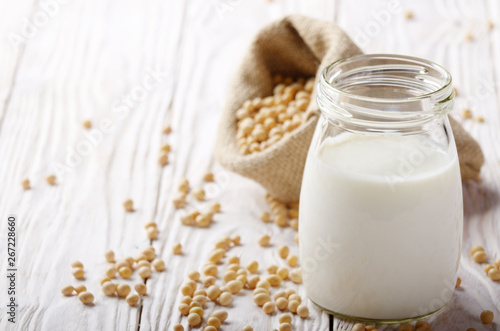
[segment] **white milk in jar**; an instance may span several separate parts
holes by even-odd
[[[338,316],[356,320],[392,323],[421,318],[439,311],[452,299],[460,260],[463,220],[461,181],[457,151],[447,115],[452,109],[454,94],[449,73],[435,63],[407,56],[376,54],[356,56],[336,62],[323,71],[317,87],[317,100],[321,113],[306,161],[301,190],[299,213],[299,237],[300,259],[307,296],[321,308]]]
[[[346,139],[341,136],[326,139],[308,161],[305,169],[300,202],[300,232],[299,239],[305,285],[310,299],[320,306],[346,316],[357,316],[369,319],[401,319],[428,314],[440,308],[450,300],[453,292],[460,255],[462,220],[462,202],[460,176],[457,157],[451,158],[433,147],[431,142],[416,138],[397,140],[381,137],[350,136]],[[410,163],[413,158],[419,160],[416,165]],[[401,167],[413,168],[401,173]]]

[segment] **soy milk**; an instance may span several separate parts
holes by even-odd
[[[461,251],[462,207],[461,181],[456,151],[450,156],[435,146],[431,140],[421,136],[405,136],[396,139],[382,136],[342,135],[328,138],[309,152],[301,187],[299,241],[304,281],[309,298],[318,305],[337,314],[372,319],[400,319],[424,315],[442,308],[452,298]]]

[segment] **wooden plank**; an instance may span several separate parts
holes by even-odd
[[[214,164],[212,157],[213,139],[200,143],[201,139],[215,136],[220,110],[223,104],[228,83],[250,39],[260,26],[287,13],[296,11],[299,7],[298,2],[252,2],[242,2],[220,14],[224,1],[212,3],[188,7],[185,15],[192,20],[183,26],[183,36],[179,48],[179,73],[175,78],[177,89],[171,107],[174,132],[171,139],[175,148],[175,167],[173,175],[163,181],[159,200],[163,202],[158,218],[160,233],[166,233],[160,248],[170,269],[161,278],[153,279],[148,282],[154,289],[152,301],[145,301],[141,323],[141,330],[171,329],[172,325],[180,322],[187,328],[186,319],[180,317],[177,307],[182,297],[178,290],[190,270],[200,270],[220,236],[238,233],[242,236],[242,246],[232,249],[228,255],[238,255],[244,264],[255,258],[262,267],[272,263],[283,264],[282,260],[277,257],[275,249],[279,244],[287,243],[298,254],[291,229],[282,230],[273,225],[264,224],[258,220],[259,214],[267,208],[264,199],[265,192],[254,183],[228,172]],[[214,199],[222,204],[223,213],[216,216],[216,223],[209,229],[196,229],[183,227],[178,220],[181,213],[173,211],[170,200],[175,189],[172,185],[172,178],[177,179],[184,175],[191,179],[194,186],[201,185],[201,174],[210,167],[218,179],[209,191],[214,191]],[[255,330],[278,328],[278,314],[269,317],[256,307],[249,291],[235,295],[233,304],[227,308],[230,316],[222,329],[238,330],[245,324],[254,326]],[[312,315],[308,320],[294,319],[294,328],[308,330],[329,330],[329,318],[308,304]],[[264,233],[269,233],[273,239],[273,248],[262,248],[257,245],[257,238]],[[185,248],[185,256],[171,256],[170,251],[172,244],[178,240]],[[312,8],[318,8],[316,12],[326,15],[320,0],[311,4]],[[288,281],[287,286],[294,288],[305,298],[304,290]],[[210,302],[205,315],[218,308]],[[195,136],[186,135],[185,132],[195,132]]]
[[[495,313],[495,323],[499,323],[500,309],[498,293],[500,289],[500,284],[493,282],[485,275],[481,265],[474,262],[468,252],[471,245],[480,244],[484,246],[489,256],[489,263],[498,258],[500,250],[500,231],[497,220],[500,215],[497,193],[500,189],[498,169],[499,152],[495,142],[499,139],[499,105],[498,88],[492,88],[493,83],[498,81],[498,60],[499,56],[498,43],[498,28],[490,32],[487,27],[487,20],[498,21],[498,4],[493,1],[471,2],[454,2],[442,0],[431,3],[400,2],[401,6],[399,13],[389,15],[388,23],[381,24],[376,20],[381,11],[388,11],[391,1],[380,1],[366,2],[364,10],[356,15],[350,15],[359,5],[343,0],[339,9],[340,24],[355,39],[360,39],[361,32],[370,31],[370,25],[379,27],[378,32],[370,35],[363,50],[368,53],[382,52],[406,54],[429,59],[444,65],[454,77],[454,84],[459,91],[454,116],[460,119],[466,129],[478,140],[486,156],[486,162],[482,170],[481,182],[464,182],[464,206],[465,210],[463,252],[458,274],[462,281],[462,287],[456,290],[452,301],[442,313],[429,319],[433,330],[443,330],[473,327],[477,329],[485,329],[479,319],[480,311],[488,309]],[[461,119],[459,113],[465,108],[470,108],[475,115],[481,115],[486,119],[484,124]],[[335,319],[334,330],[348,330],[351,324]],[[405,18],[406,11],[411,11],[415,17],[409,21]],[[465,39],[468,33],[473,35],[474,41],[470,42]],[[381,327],[380,330],[395,330],[395,327]]]
[[[162,171],[157,164],[158,151],[162,141],[161,129],[166,117],[164,110],[171,95],[167,76],[163,75],[142,101],[131,104],[129,115],[121,120],[114,111],[116,104],[142,84],[150,69],[166,72],[175,65],[173,57],[167,58],[167,49],[175,49],[177,32],[174,25],[157,30],[164,18],[159,13],[169,9],[160,2],[145,4],[135,1],[105,2],[70,2],[27,46],[24,60],[18,72],[18,84],[14,89],[3,128],[0,149],[8,162],[1,170],[1,178],[10,191],[2,192],[1,203],[4,213],[16,213],[19,218],[19,299],[18,329],[64,330],[71,329],[104,330],[137,328],[140,308],[131,308],[122,300],[104,297],[100,292],[99,283],[104,267],[103,251],[114,248],[118,256],[132,255],[140,248],[148,244],[142,224],[154,214]],[[105,118],[110,118],[115,126],[115,132],[103,134],[102,140],[81,163],[59,177],[57,187],[48,187],[43,178],[53,171],[53,161],[64,163],[69,149],[76,149],[87,140],[80,122],[91,118],[95,126]],[[85,307],[75,298],[64,298],[59,292],[62,285],[83,283],[73,280],[68,264],[74,259],[81,259],[88,272],[84,283],[96,296],[96,306]],[[125,214],[121,204],[129,196],[135,200],[137,211],[133,214]],[[26,176],[32,180],[33,190],[22,192],[18,181]],[[0,319],[0,330],[8,326],[3,313]],[[2,273],[6,268],[2,258]],[[5,256],[3,244],[0,255]]]
[[[35,1],[23,1],[25,2],[15,4],[4,2],[0,4],[0,20],[2,23],[0,26],[0,49],[2,50],[0,53],[0,79],[0,127],[10,98],[15,81],[15,76],[18,66],[21,61],[25,45],[30,42],[31,39],[36,37],[36,26],[34,26],[33,15],[36,11]]]
[[[293,231],[260,222],[257,217],[267,208],[263,189],[256,184],[222,169],[213,161],[212,152],[218,119],[230,79],[251,37],[264,24],[289,13],[302,13],[325,19],[338,18],[341,26],[354,37],[388,5],[387,1],[348,2],[252,1],[175,2],[123,0],[107,2],[91,1],[66,3],[27,44],[13,85],[16,56],[1,51],[0,72],[0,102],[13,90],[0,129],[0,153],[7,161],[0,169],[0,179],[9,190],[0,191],[0,204],[5,213],[16,213],[19,218],[19,330],[121,329],[164,330],[181,321],[177,306],[181,298],[179,288],[189,271],[201,268],[216,239],[239,232],[243,244],[231,250],[244,263],[254,259],[259,260],[261,275],[268,264],[284,264],[275,251],[278,245],[287,243],[297,255]],[[474,94],[478,84],[499,80],[500,35],[497,28],[490,33],[483,29],[486,18],[500,22],[498,3],[492,0],[473,4],[463,1],[454,6],[442,0],[432,5],[403,2],[403,10],[389,19],[364,47],[367,52],[407,53],[441,62],[452,72],[463,99]],[[467,183],[464,187],[466,214],[463,256],[459,272],[463,285],[444,312],[431,321],[437,331],[457,325],[482,329],[478,317],[482,309],[491,309],[499,319],[498,284],[489,281],[467,253],[469,245],[482,243],[491,257],[498,258],[499,244],[498,166],[499,96],[498,87],[471,110],[487,118],[484,124],[464,120],[464,125],[480,142],[487,156],[481,183]],[[159,223],[160,235],[153,244],[168,266],[165,273],[155,273],[147,283],[151,293],[144,299],[142,308],[130,308],[120,299],[103,297],[98,282],[105,266],[103,251],[114,248],[118,256],[132,255],[148,243],[142,224],[150,219]],[[202,185],[201,178],[206,169],[214,170],[216,182],[206,186],[210,199],[221,202],[223,211],[209,229],[185,228],[178,220],[180,212],[174,210],[170,202],[179,179],[186,175],[194,186]],[[43,178],[53,171],[54,162],[64,163],[69,149],[75,149],[86,140],[81,121],[89,118],[95,123],[110,118],[115,127],[114,132],[102,134],[102,140],[80,164],[61,176],[57,187],[48,187]],[[229,317],[223,328],[235,330],[245,324],[253,325],[256,330],[277,328],[277,315],[267,316],[253,304],[251,293],[243,291],[228,309]],[[96,295],[96,306],[84,307],[74,298],[63,298],[58,291],[63,284],[78,283],[70,275],[69,264],[72,259],[81,259],[87,270],[86,286]],[[15,29],[19,19],[38,10],[26,4],[0,4],[3,25],[0,34]],[[329,317],[308,303],[311,315],[306,321],[294,317],[294,330],[329,330]],[[140,102],[127,102],[151,74],[156,71],[157,81]],[[162,170],[157,165],[158,149],[165,142],[172,143],[171,164]],[[264,233],[271,234],[273,246],[265,249],[257,245],[257,238]],[[128,197],[134,199],[137,211],[131,214],[124,213],[121,202]],[[22,192],[18,181],[26,175],[32,179],[33,190]],[[173,242],[182,242],[185,254],[180,257],[170,254]],[[165,123],[172,123],[173,133],[166,138],[160,132]],[[118,118],[117,105],[130,109],[126,118]],[[470,29],[477,39],[467,44],[462,37]],[[415,17],[411,22],[404,19],[405,9],[413,9]],[[335,329],[347,329],[350,324],[335,320]],[[286,286],[294,288],[305,298],[304,288],[287,282]],[[3,313],[0,317],[0,329],[7,329],[7,322]],[[0,263],[2,281],[6,265],[3,259]],[[0,256],[4,256],[5,248],[0,246]],[[206,203],[193,205],[205,209]],[[208,315],[215,306],[209,303]]]
[[[264,208],[263,191],[256,185],[216,168],[216,175],[231,182],[213,187],[227,211],[207,237],[206,231],[180,228],[169,201],[177,179],[186,174],[196,182],[213,163],[212,151],[217,119],[230,75],[226,73],[237,66],[245,46],[257,28],[266,21],[249,20],[242,27],[243,35],[230,30],[244,11],[231,19],[219,18],[212,12],[208,18],[200,5],[185,7],[179,3],[144,3],[135,1],[104,3],[96,2],[69,3],[27,44],[25,59],[19,69],[19,83],[14,89],[2,133],[6,138],[0,142],[0,150],[10,161],[1,171],[1,177],[13,193],[1,195],[2,206],[19,216],[19,258],[20,262],[19,329],[135,329],[138,325],[140,308],[130,308],[122,301],[104,297],[99,290],[98,281],[105,265],[102,255],[106,249],[113,248],[119,256],[130,255],[147,244],[142,226],[146,220],[157,220],[160,225],[160,239],[154,244],[169,266],[167,273],[157,274],[150,280],[151,294],[144,299],[141,321],[142,329],[169,327],[179,315],[174,305],[184,270],[202,263],[212,239],[241,227],[235,220],[243,218],[246,226],[237,231],[250,232],[242,239],[249,248],[240,247],[242,259],[252,259],[257,236],[265,231],[276,232],[276,241],[293,243],[293,234],[263,225],[256,218]],[[57,187],[49,187],[42,178],[53,171],[54,162],[65,163],[65,159],[87,139],[81,125],[81,120],[92,119],[94,125],[109,117],[115,126],[114,133],[103,133],[102,139],[80,163],[59,176]],[[68,271],[72,259],[81,259],[87,270],[85,284],[96,296],[95,307],[84,307],[74,298],[63,298],[58,291],[66,283],[77,284]],[[143,102],[130,106],[130,114],[124,119],[117,119],[113,112],[116,102],[128,97],[148,74],[148,69],[157,68],[168,75],[147,96]],[[277,317],[268,320],[249,299],[238,297],[230,312],[229,327],[243,323],[277,325]],[[311,308],[311,316],[307,321],[296,320],[297,327],[327,330],[329,324],[328,317]],[[164,141],[174,144],[171,165],[161,172],[156,163],[159,148]],[[175,240],[185,243],[187,255],[184,259],[170,255],[170,246]],[[134,199],[138,211],[132,214],[124,214],[121,203],[128,196]],[[22,192],[18,183],[25,175],[32,180],[33,190]],[[174,133],[166,139],[161,134],[162,124],[172,122]],[[217,36],[221,28],[227,31],[211,44],[203,38]],[[280,7],[265,20],[269,21],[280,15]],[[252,195],[250,199],[237,198],[242,191]],[[3,314],[0,318],[0,328],[8,327]],[[274,261],[275,254],[259,262]],[[210,34],[206,32],[206,24],[212,24]],[[294,11],[295,4],[282,11]],[[258,13],[259,7],[249,6]]]

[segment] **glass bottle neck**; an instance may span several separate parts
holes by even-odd
[[[319,80],[317,100],[320,110],[326,118],[347,130],[377,133],[383,133],[412,134],[426,131],[428,126],[442,121],[443,117],[451,111],[453,107],[454,91],[450,74],[443,68],[432,62],[412,57],[397,55],[374,54],[357,56],[337,61],[324,70]]]

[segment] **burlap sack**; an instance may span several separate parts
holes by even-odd
[[[484,156],[479,145],[459,123],[450,116],[449,118],[452,129],[454,135],[459,157],[460,168],[462,180],[479,179],[480,174],[480,170],[484,162]]]
[[[235,113],[247,99],[272,95],[273,85],[272,75],[279,74],[296,77],[318,77],[326,66],[339,59],[363,53],[338,26],[333,23],[293,14],[270,24],[261,29],[252,42],[229,88],[229,93],[221,119],[215,153],[219,162],[228,169],[258,182],[273,196],[285,202],[298,202],[304,166],[310,142],[315,129],[319,114],[316,102],[316,94],[314,90],[307,111],[307,121],[297,128],[289,135],[265,150],[254,154],[242,155],[239,151],[236,142],[237,122]],[[463,179],[477,178],[483,161],[483,157],[479,146],[463,129],[457,122],[452,120],[452,125],[458,147]]]

